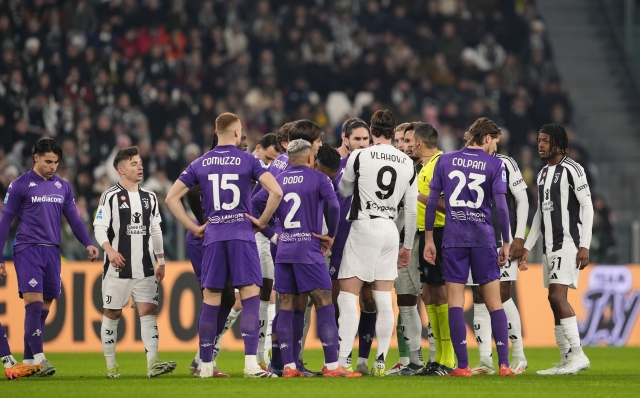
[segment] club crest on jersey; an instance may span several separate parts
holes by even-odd
[[[553,182],[556,183],[557,183],[559,178],[561,174],[562,173],[555,173]]]
[[[54,185],[59,189],[63,186],[62,185],[59,181],[56,181]]]
[[[28,283],[31,287],[35,287],[38,283],[33,277]]]
[[[147,198],[142,198],[142,203],[143,201],[144,207],[145,209],[149,209],[150,205],[149,203],[149,199]]]
[[[122,201],[126,201],[126,196],[122,195],[121,197],[120,195],[120,200]]]

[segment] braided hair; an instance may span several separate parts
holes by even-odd
[[[324,166],[328,169],[332,171],[338,171],[340,167],[340,155],[337,150],[333,148],[327,143],[323,143],[323,145],[318,149],[318,153],[316,158],[318,162]]]
[[[567,133],[565,129],[562,125],[553,123],[555,124],[545,124],[540,128],[539,133],[544,133],[550,135],[550,143],[551,149],[550,151],[552,155],[558,153],[564,155],[566,155],[568,147],[568,137]]]

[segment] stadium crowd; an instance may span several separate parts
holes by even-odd
[[[464,129],[480,116],[488,116],[504,129],[500,150],[516,158],[528,186],[535,188],[534,179],[541,165],[536,148],[537,128],[546,123],[561,123],[569,127],[572,157],[587,169],[592,190],[595,184],[588,154],[572,132],[572,105],[563,90],[544,23],[532,1],[522,0],[201,0],[0,0],[0,194],[3,198],[9,183],[31,167],[31,149],[39,137],[54,137],[62,143],[64,158],[57,174],[73,184],[79,213],[90,230],[100,193],[119,180],[111,165],[117,149],[138,144],[145,167],[144,185],[163,198],[186,165],[206,151],[214,131],[214,118],[225,110],[241,116],[251,149],[263,134],[276,131],[286,121],[303,118],[313,120],[325,130],[324,141],[339,145],[340,124],[349,116],[359,116],[367,121],[376,109],[391,108],[398,123],[419,120],[435,125],[440,135],[440,146],[447,152],[461,147]],[[176,220],[163,208],[166,257],[176,258]],[[63,239],[62,253],[69,259],[84,259],[87,251],[73,239]]]

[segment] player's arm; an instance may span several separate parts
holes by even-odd
[[[185,197],[186,201],[195,217],[198,222],[202,225],[206,222],[206,219],[202,208],[201,197],[201,193],[200,184],[195,186],[191,187]]]
[[[267,172],[263,172],[258,181],[268,193],[268,198],[266,202],[264,210],[259,218],[257,227],[261,228],[267,225],[269,221],[278,207],[283,195],[281,187],[271,173]]]
[[[18,186],[15,187],[11,184],[4,199],[4,203],[0,217],[0,251],[3,251],[13,220],[17,214],[22,200],[22,193]],[[0,278],[1,280],[6,274],[3,257],[0,252]]]
[[[500,249],[498,262],[501,267],[506,264],[508,260],[511,237],[509,232],[510,230],[509,213],[506,198],[506,194],[502,193],[498,193],[493,196],[495,202],[498,221],[502,236],[503,244],[502,248]]]
[[[114,268],[119,269],[124,267],[126,261],[123,256],[112,247],[109,241],[107,232],[113,216],[112,214],[113,208],[110,199],[105,191],[100,200],[96,216],[94,220],[94,236],[98,244],[104,251],[110,263]],[[118,211],[117,207],[114,211]]]
[[[404,194],[404,203],[405,207],[404,212],[404,233],[405,231],[403,246],[399,251],[399,258],[398,267],[402,268],[406,267],[409,263],[415,235],[417,231],[417,199],[418,195],[417,182],[417,177],[413,169],[413,176]]]
[[[517,164],[511,159],[506,162],[506,166],[509,170],[509,177],[510,175],[509,185],[510,193],[514,196],[516,204],[516,229],[511,247],[510,255],[510,259],[514,260],[520,258],[524,251],[524,240],[526,228],[526,222],[528,217],[529,205],[527,193],[527,187],[520,171],[517,167]]]
[[[90,261],[94,261],[98,258],[99,252],[97,248],[93,244],[86,228],[77,211],[73,192],[70,186],[67,184],[67,192],[63,208],[63,213],[73,232],[76,238],[84,245],[87,250]]]
[[[150,223],[150,235],[151,237],[153,250],[158,262],[158,266],[156,269],[156,280],[159,284],[164,279],[165,273],[165,260],[163,242],[162,232],[160,224],[162,220],[159,210],[159,204],[156,196],[152,195],[153,200]]]
[[[437,252],[433,238],[433,231],[436,215],[436,211],[443,187],[441,176],[441,162],[439,162],[435,165],[433,177],[430,183],[430,192],[425,211],[425,246],[424,251],[422,254],[425,260],[426,260],[431,264],[435,264]]]
[[[353,193],[356,177],[354,166],[359,168],[360,159],[359,161],[360,151],[362,150],[356,150],[349,157],[342,177],[339,184],[338,189],[339,193],[341,197],[346,198],[354,194]]]
[[[277,244],[277,235],[267,224],[263,227],[257,227],[257,224],[259,224],[258,217],[264,212],[269,196],[268,192],[263,189],[253,196],[251,200],[251,204],[252,214],[246,214],[251,220],[254,225],[254,231],[261,233],[275,244]]]
[[[187,194],[190,188],[198,184],[198,181],[191,165],[190,165],[176,181],[165,198],[165,203],[171,212],[184,227],[198,237],[202,237],[207,226],[207,222],[200,226],[199,226],[188,216],[180,199]]]
[[[541,233],[541,221],[542,215],[539,200],[537,209],[533,219],[531,227],[524,246],[524,251],[519,261],[519,268],[522,270],[527,270],[526,263],[531,249],[535,246],[535,244]]]
[[[324,201],[323,211],[327,229],[327,233],[323,235],[323,230],[318,233],[313,232],[312,234],[319,239],[320,239],[322,247],[322,254],[325,255],[329,252],[334,242],[335,237],[337,233],[340,219],[340,205],[330,180],[326,176],[324,179],[320,181],[320,199]]]
[[[589,250],[592,237],[592,230],[594,215],[593,205],[591,199],[590,188],[586,179],[586,175],[580,165],[577,170],[569,167],[567,169],[572,177],[573,183],[571,187],[579,202],[581,207],[580,212],[580,218],[582,225],[582,229],[577,257],[576,258],[576,268],[583,269],[589,264]]]

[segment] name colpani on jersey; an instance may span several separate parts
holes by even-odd
[[[471,168],[479,170],[485,170],[486,168],[486,162],[475,160],[474,160],[455,157],[452,160],[452,165],[454,166],[458,166],[467,168]]]

